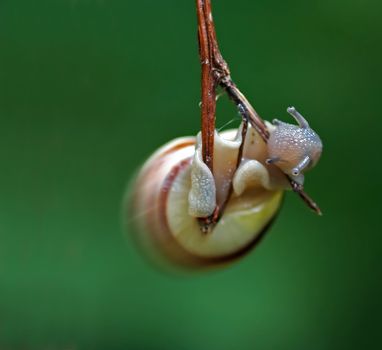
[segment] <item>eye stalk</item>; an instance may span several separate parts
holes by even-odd
[[[273,122],[274,129],[270,131],[270,136],[268,142],[268,155],[267,164],[273,164],[298,183],[303,184],[304,178],[303,174],[317,164],[322,152],[322,144],[321,140],[315,131],[311,129],[306,119],[293,107],[289,107],[287,111],[297,121],[298,125],[286,123],[275,119]]]
[[[295,108],[296,107],[290,106],[292,107],[288,107],[287,110],[288,113],[293,116],[298,123],[301,128],[309,128],[309,125],[307,121]]]

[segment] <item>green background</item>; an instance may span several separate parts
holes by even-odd
[[[199,126],[199,78],[194,1],[174,0],[0,0],[0,349],[311,349],[368,349],[381,347],[382,309],[380,204],[381,166],[381,2],[370,0],[270,0],[214,1],[214,15],[222,51],[230,65],[234,79],[263,117],[290,120],[284,109],[292,103],[304,114],[323,139],[324,151],[321,162],[307,177],[306,188],[324,210],[324,217],[312,214],[294,194],[288,194],[279,217],[262,243],[244,259],[223,270],[189,277],[175,277],[160,273],[149,266],[121,231],[120,206],[127,181],[147,156],[160,145],[176,136],[197,134]],[[218,103],[217,127],[235,118],[234,126],[238,125],[237,113],[229,101],[223,96]]]

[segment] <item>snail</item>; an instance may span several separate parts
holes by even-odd
[[[304,172],[316,164],[321,154],[322,144],[320,139],[307,122],[294,108],[290,107],[287,111],[297,120],[298,126],[275,120],[271,123],[265,122],[270,135],[267,143],[255,129],[248,125],[248,130],[243,134],[243,122],[239,128],[218,133],[215,129],[214,144],[213,172],[203,161],[201,133],[194,137],[184,137],[173,140],[158,149],[142,166],[131,185],[129,193],[126,197],[125,215],[134,226],[130,233],[146,253],[159,264],[178,266],[190,269],[203,269],[228,263],[242,256],[259,242],[279,211],[284,191],[291,188],[287,175],[302,184]],[[206,223],[213,223],[205,230]]]

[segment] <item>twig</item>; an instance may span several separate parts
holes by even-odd
[[[216,100],[216,80],[214,79],[213,68],[213,51],[211,48],[211,44],[213,40],[211,36],[211,24],[207,17],[211,14],[211,8],[210,1],[197,0],[198,33],[199,45],[199,52],[202,70],[201,83],[202,96],[201,109],[201,123],[202,145],[202,150],[203,160],[212,172],[213,170],[213,160],[214,138],[215,122]]]
[[[248,121],[247,119],[243,119],[241,134],[241,142],[238,153],[236,165],[236,169],[239,167],[241,162],[244,148],[245,140],[247,134],[248,128]],[[229,200],[231,196],[233,191],[233,188],[232,181],[229,188],[229,191],[225,200],[219,209],[217,213],[217,218],[221,217]]]
[[[269,133],[262,119],[234,83],[231,78],[229,68],[220,51],[216,36],[215,26],[213,20],[210,0],[196,0],[197,5],[198,25],[199,50],[202,67],[202,145],[206,146],[202,156],[207,160],[211,154],[210,147],[213,147],[213,129],[210,128],[215,125],[215,117],[216,103],[215,98],[217,85],[221,86],[238,107],[243,119],[247,119],[253,128],[254,127],[266,142],[269,137]]]
[[[290,183],[292,190],[299,195],[302,200],[314,211],[315,211],[317,215],[322,215],[322,212],[319,206],[315,202],[304,190],[303,186],[297,183],[288,176],[287,177]]]
[[[199,51],[202,69],[202,111],[201,116],[202,148],[203,160],[213,172],[213,155],[216,101],[216,89],[219,84],[225,90],[230,98],[236,105],[244,121],[249,123],[259,134],[266,144],[269,138],[269,132],[263,120],[246,98],[237,87],[231,78],[229,66],[221,54],[216,37],[215,27],[212,16],[211,4],[211,0],[196,0],[198,24]],[[317,204],[304,192],[303,186],[298,184],[292,179],[286,175],[293,191],[299,194],[306,204],[318,214],[321,215],[321,211]],[[205,220],[208,225],[215,220],[208,218]],[[218,216],[215,212],[213,218],[221,216],[222,207]],[[238,164],[240,164],[242,150],[239,154]]]

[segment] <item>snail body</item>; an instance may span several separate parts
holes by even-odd
[[[277,163],[268,160],[277,153],[277,148],[270,148],[255,130],[249,126],[244,140],[242,140],[242,126],[236,130],[229,130],[220,134],[215,131],[214,144],[213,173],[202,160],[202,145],[200,132],[196,137],[185,137],[176,139],[163,146],[150,157],[144,164],[131,185],[132,189],[127,199],[127,214],[134,225],[133,235],[141,248],[156,262],[191,268],[207,268],[232,261],[241,256],[259,241],[276,215],[281,205],[284,190],[290,188],[283,169]],[[208,230],[203,230],[203,222],[216,215],[220,216]],[[277,137],[278,125],[267,124],[271,136]]]
[[[269,157],[267,163],[276,165],[286,174],[290,176],[297,182],[303,184],[303,173],[317,164],[322,152],[322,143],[318,135],[312,130],[304,117],[293,107],[289,107],[287,110],[297,121],[299,125],[294,125],[277,120],[272,120],[275,127],[271,133],[268,143],[268,149]]]

